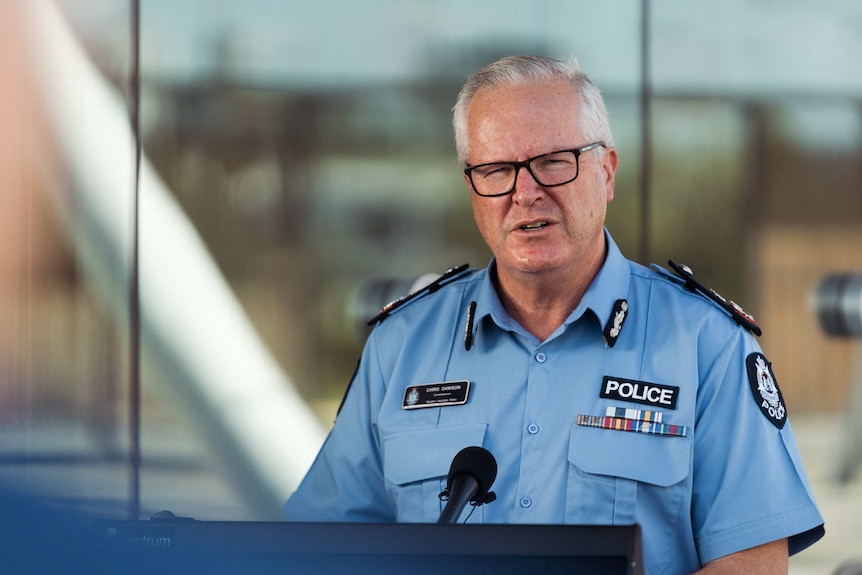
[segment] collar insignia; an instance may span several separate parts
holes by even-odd
[[[627,317],[628,311],[628,304],[626,299],[618,299],[615,304],[611,316],[604,328],[603,334],[608,347],[613,348],[622,330],[623,325]]]

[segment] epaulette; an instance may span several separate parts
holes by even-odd
[[[728,300],[714,290],[703,285],[694,279],[692,269],[686,265],[678,265],[669,259],[668,263],[678,277],[682,279],[686,287],[693,292],[701,294],[717,304],[729,314],[735,322],[758,336],[762,336],[762,330],[756,323],[754,317],[740,306],[731,300]]]
[[[469,264],[465,263],[460,265],[450,268],[434,281],[421,288],[414,291],[391,302],[382,307],[376,316],[366,323],[370,326],[381,322],[395,310],[409,302],[419,297],[433,293],[454,280],[469,269]]]

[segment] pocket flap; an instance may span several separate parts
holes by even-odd
[[[568,456],[571,464],[586,473],[624,478],[665,487],[678,483],[689,475],[691,442],[689,437],[665,436],[608,429],[596,428],[575,425],[572,430]]]
[[[488,424],[470,424],[408,431],[393,433],[383,438],[383,451],[384,455],[383,468],[385,478],[393,484],[399,485],[431,478],[447,476],[454,456],[462,449],[469,446],[482,446]]]

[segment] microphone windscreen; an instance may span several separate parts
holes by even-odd
[[[453,459],[446,483],[451,486],[454,476],[465,473],[471,475],[478,484],[478,495],[483,496],[488,493],[496,477],[497,471],[497,463],[493,455],[487,450],[478,446],[470,446],[461,450]]]

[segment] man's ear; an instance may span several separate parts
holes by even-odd
[[[602,165],[605,175],[606,197],[608,202],[611,202],[614,198],[615,175],[619,162],[619,158],[615,148],[608,148],[602,155]]]

